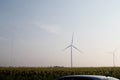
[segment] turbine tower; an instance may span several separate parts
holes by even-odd
[[[112,54],[113,54],[113,67],[117,66],[115,64],[115,55],[116,49],[115,49]]]
[[[73,48],[80,52],[80,53],[84,53],[83,52],[73,45],[73,38],[74,34],[72,34],[72,37],[71,44],[64,49],[65,50],[68,48],[70,48],[70,53],[71,59],[70,63],[71,61],[71,69],[73,66],[73,56],[72,58],[73,54]]]
[[[117,49],[116,49],[112,52],[108,52],[112,54],[113,58],[113,67],[117,66],[115,64],[115,53]]]

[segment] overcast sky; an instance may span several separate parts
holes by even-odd
[[[62,66],[69,67],[70,65],[70,49],[63,51],[63,49],[67,47],[71,42],[72,34],[74,31],[74,42],[73,44],[78,48],[84,52],[85,53],[80,53],[74,49],[73,50],[73,66],[76,67],[88,67],[113,66],[112,60],[113,62],[112,54],[108,52],[112,52],[117,48],[115,55],[115,62],[116,66],[120,66],[120,0],[0,0],[0,66],[38,66],[46,67],[49,66]]]

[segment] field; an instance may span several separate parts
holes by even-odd
[[[120,67],[114,67],[116,68],[108,67],[101,67],[91,68],[93,67],[89,68],[25,68],[27,67],[23,68],[25,67],[21,68],[16,68],[18,67],[14,68],[11,67],[7,68],[1,67],[0,70],[0,80],[54,80],[59,77],[66,75],[71,75],[75,74],[78,75],[83,74],[98,75],[112,76],[118,78],[120,78]]]

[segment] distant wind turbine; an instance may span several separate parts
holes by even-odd
[[[73,45],[73,38],[74,34],[72,34],[72,37],[71,44],[64,49],[65,51],[68,47],[69,48],[71,49],[71,69],[73,66],[73,61],[72,60],[73,60],[72,56],[73,48],[74,48],[81,53],[83,53],[83,52]]]
[[[115,53],[117,49],[116,49],[112,52],[108,52],[111,53],[113,56],[113,67],[117,66],[115,64]]]

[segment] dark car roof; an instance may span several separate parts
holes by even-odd
[[[119,80],[119,79],[112,77],[99,75],[69,75],[67,76],[63,76],[57,79],[58,80],[62,80],[64,78],[80,78],[78,77],[83,78],[87,78],[93,80]]]
[[[66,76],[62,76],[65,77],[86,77],[99,78],[106,78],[106,76],[96,75],[70,75]]]
[[[71,77],[82,77],[91,78],[99,79],[103,80],[101,79],[106,79],[107,77],[106,76],[96,75],[67,75],[69,76],[64,76],[60,78]]]

